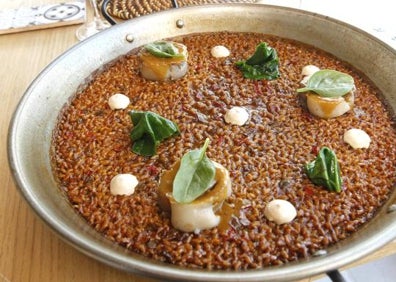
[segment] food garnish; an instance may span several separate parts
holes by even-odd
[[[135,175],[134,175],[126,173],[124,174],[119,174],[113,177],[110,183],[110,190],[113,195],[130,195],[134,193],[135,191],[135,187],[138,185],[138,181]]]
[[[114,110],[123,109],[127,108],[130,103],[130,101],[129,97],[125,95],[120,93],[117,93],[113,95],[108,99],[108,103],[111,109]]]
[[[326,187],[330,191],[341,192],[342,181],[341,176],[340,167],[336,155],[334,151],[327,147],[323,147],[319,152],[315,160],[305,166],[306,172],[309,178],[312,182],[317,185]]]
[[[228,110],[224,116],[224,120],[228,123],[241,126],[245,124],[248,120],[249,118],[249,114],[247,110],[245,108],[236,106]]]
[[[173,196],[176,201],[180,203],[188,203],[193,201],[214,185],[215,172],[216,170],[213,163],[206,155],[206,151],[210,141],[207,137],[202,148],[193,150],[187,153],[182,157],[180,167],[175,177],[173,184]]]
[[[161,141],[172,136],[179,134],[179,129],[177,124],[155,113],[148,111],[147,112],[141,111],[130,111],[129,113],[134,126],[130,134],[130,136],[133,142],[132,151],[137,154],[145,156],[152,156],[156,154],[156,150]]]
[[[256,48],[255,52],[250,58],[245,61],[239,61],[235,63],[238,68],[243,72],[245,78],[260,80],[260,79],[273,80],[280,76],[279,69],[279,59],[277,53],[275,49],[269,46],[265,42],[261,42]]]
[[[320,70],[317,66],[313,65],[307,65],[302,68],[301,74],[304,76],[301,82],[301,84],[306,85],[310,77],[316,72]]]
[[[231,54],[230,53],[229,49],[224,46],[220,45],[216,45],[218,46],[214,46],[211,50],[211,55],[216,58],[220,58],[227,57]]]
[[[264,214],[268,220],[273,221],[278,224],[290,223],[296,216],[297,212],[295,208],[289,201],[281,199],[274,199],[267,204],[265,210],[264,209]]]
[[[354,82],[353,78],[349,75],[338,71],[324,69],[326,70],[320,70],[312,74],[308,80],[306,86],[302,88],[297,89],[297,92],[305,92],[310,91],[314,92],[322,97],[333,98],[337,98],[343,96],[348,93],[354,89]]]
[[[145,45],[144,48],[151,54],[157,57],[164,58],[184,58],[184,54],[179,52],[178,48],[171,42],[167,41],[158,41],[156,42],[150,43]]]
[[[356,149],[361,148],[368,148],[371,142],[371,139],[369,135],[364,131],[360,129],[352,128],[345,132],[343,138],[344,141],[349,144],[352,148]]]
[[[301,73],[304,76],[310,76],[314,74],[316,72],[320,70],[317,66],[313,65],[307,65],[303,67]]]

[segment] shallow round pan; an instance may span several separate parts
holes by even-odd
[[[395,193],[373,219],[350,238],[330,248],[325,254],[276,267],[269,267],[261,270],[243,271],[210,271],[185,269],[153,261],[130,252],[106,239],[87,224],[74,210],[56,184],[51,169],[49,152],[52,133],[60,110],[81,85],[85,83],[89,77],[107,63],[112,61],[134,48],[159,39],[200,32],[225,31],[242,31],[272,34],[310,44],[329,52],[341,59],[350,63],[369,77],[381,90],[392,111],[396,110],[396,51],[363,31],[327,17],[303,11],[283,7],[248,4],[198,6],[176,9],[138,18],[115,26],[73,47],[50,64],[33,82],[27,90],[16,110],[10,126],[8,141],[9,162],[16,182],[23,196],[37,214],[66,241],[86,254],[110,265],[127,271],[168,280],[197,281],[276,281],[295,280],[336,269],[370,253],[394,239],[396,235],[396,212],[391,212],[395,198]]]

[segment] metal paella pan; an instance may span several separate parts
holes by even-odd
[[[134,19],[115,26],[75,46],[51,63],[35,80],[26,92],[15,113],[10,127],[8,145],[10,164],[20,191],[38,215],[54,230],[69,243],[88,255],[117,268],[163,279],[189,281],[286,281],[295,280],[336,269],[372,252],[395,238],[396,234],[395,192],[373,219],[351,237],[329,248],[321,255],[280,266],[248,271],[211,271],[186,269],[154,261],[130,252],[108,240],[88,226],[86,222],[75,211],[58,188],[52,173],[50,154],[51,138],[60,110],[93,73],[97,72],[105,64],[111,62],[135,48],[160,39],[202,32],[232,31],[271,34],[309,44],[324,50],[349,63],[369,77],[383,94],[392,111],[396,111],[396,51],[368,34],[358,29],[341,22],[311,13],[282,7],[232,4],[189,7],[162,12]]]

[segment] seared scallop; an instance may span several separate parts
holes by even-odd
[[[180,166],[180,162],[178,162],[168,171],[166,171],[162,174],[159,186],[159,205],[163,210],[171,212],[171,223],[175,228],[184,232],[199,232],[200,230],[209,229],[217,226],[220,222],[221,218],[216,213],[221,207],[225,199],[231,195],[231,182],[229,172],[221,165],[213,161],[216,169],[214,186],[199,197],[190,203],[180,203],[175,200],[172,194],[173,181]]]
[[[187,47],[181,43],[171,42],[166,42],[174,46],[176,55],[175,56],[163,57],[154,54],[145,48],[143,48],[139,55],[141,61],[140,68],[141,75],[145,78],[149,80],[158,81],[175,80],[181,78],[187,73],[188,69],[188,65],[187,61],[188,55]]]
[[[311,92],[306,93],[306,101],[307,107],[310,113],[318,117],[326,119],[333,118],[340,116],[344,114],[352,109],[354,105],[354,92],[352,91],[347,94],[343,96],[334,98],[323,97]]]

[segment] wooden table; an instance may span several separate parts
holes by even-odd
[[[154,280],[131,275],[109,267],[86,256],[64,242],[55,234],[37,217],[18,192],[7,165],[7,138],[8,126],[13,112],[19,100],[30,83],[46,65],[67,49],[78,42],[74,35],[77,25],[62,27],[4,35],[0,35],[0,93],[1,99],[0,128],[2,144],[0,148],[0,156],[3,167],[0,171],[0,180],[2,184],[0,191],[0,282],[21,281],[76,281],[136,281],[149,282]],[[1,1],[0,9],[12,8],[47,3],[57,3],[57,1],[45,0],[39,1],[35,0]],[[366,258],[361,260],[357,264],[373,260],[396,253],[396,242],[393,242]],[[312,281],[312,277],[303,281]]]

